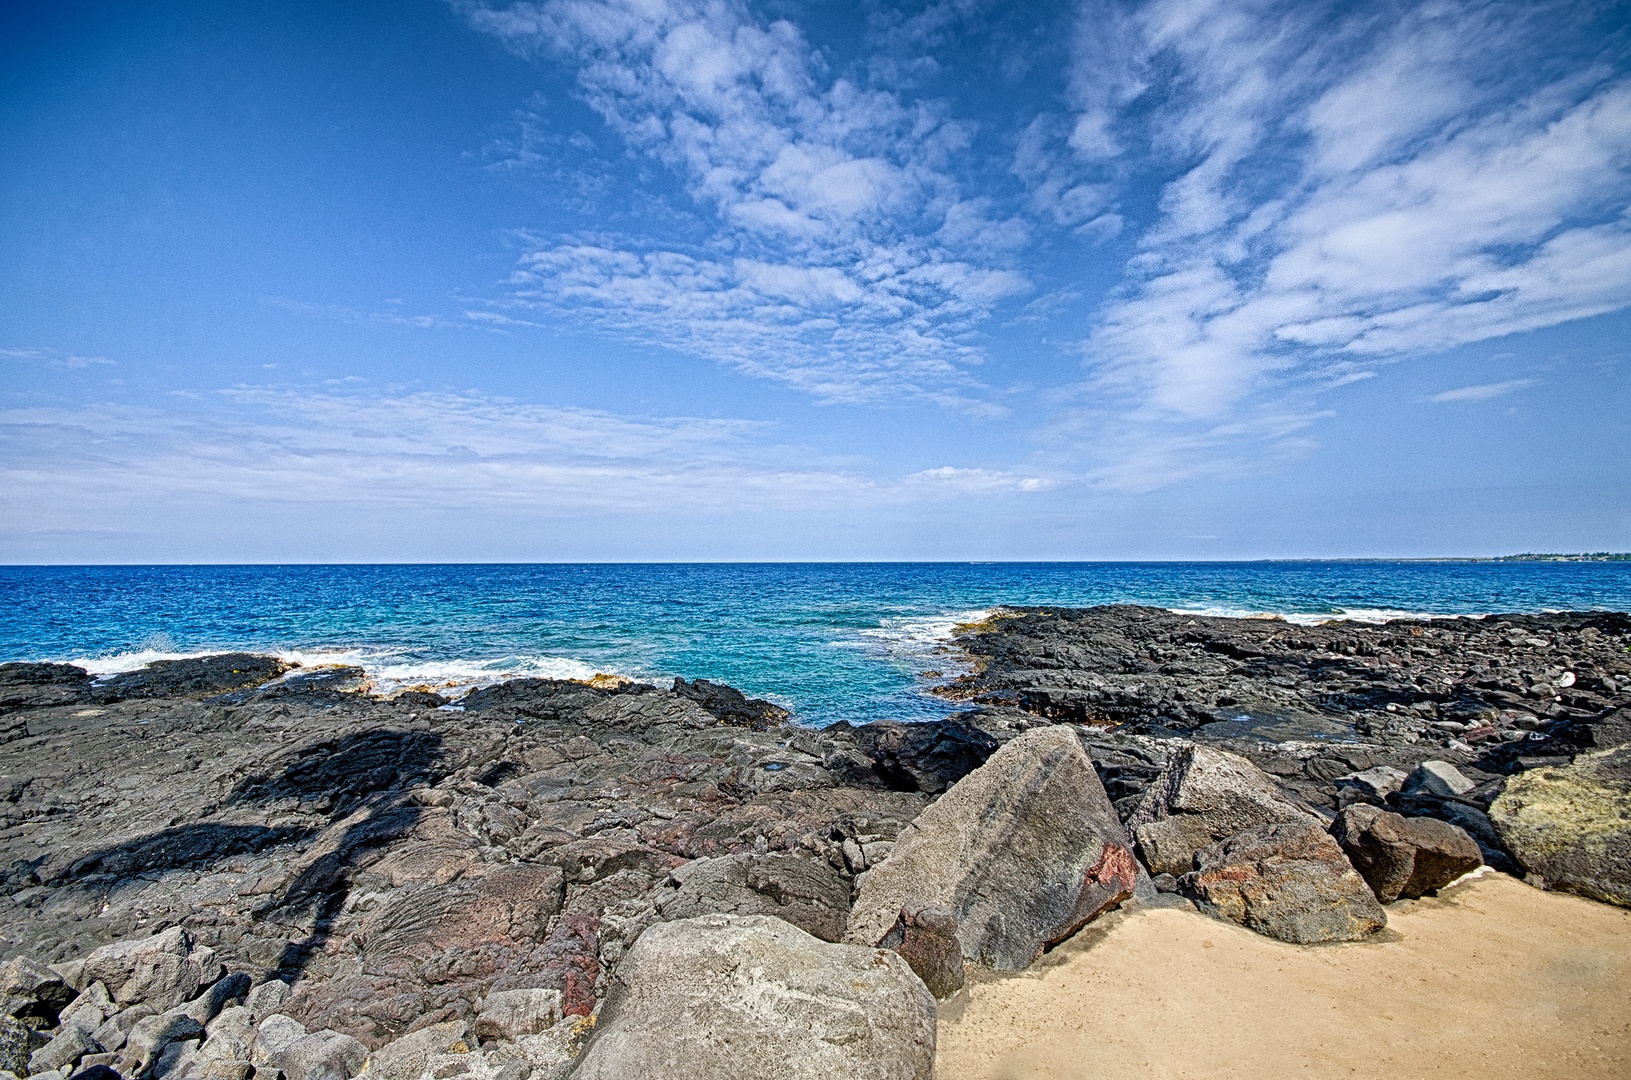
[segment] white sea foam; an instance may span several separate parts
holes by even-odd
[[[600,672],[616,674],[575,659],[542,655],[523,655],[486,659],[428,659],[407,657],[401,650],[355,648],[347,649],[253,649],[245,650],[274,656],[303,670],[336,666],[362,667],[376,694],[386,695],[408,687],[427,686],[451,698],[483,686],[517,678],[587,679]],[[156,661],[186,659],[219,654],[223,649],[187,652],[145,648],[103,656],[67,658],[65,662],[82,667],[98,680],[136,670]]]
[[[958,627],[990,618],[998,608],[967,610],[924,616],[882,618],[879,627],[857,631],[858,640],[834,642],[841,647],[860,648],[906,665],[918,672],[938,671],[943,679],[973,671],[967,657],[950,645]]]
[[[1291,624],[1310,626],[1336,621],[1349,621],[1376,624],[1402,619],[1415,620],[1446,619],[1459,616],[1446,614],[1383,608],[1342,608],[1321,612],[1275,612],[1258,609],[1213,606],[1201,608],[1183,608],[1173,607],[1165,609],[1177,614],[1211,617],[1266,619],[1279,619]]]

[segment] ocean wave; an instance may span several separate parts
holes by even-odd
[[[1376,624],[1397,620],[1424,620],[1469,617],[1452,614],[1385,608],[1334,608],[1319,612],[1295,611],[1267,611],[1260,609],[1210,606],[1197,608],[1169,607],[1165,609],[1176,614],[1210,617],[1256,619],[1278,619],[1295,625],[1310,626],[1339,621],[1349,621]]]
[[[571,658],[542,655],[516,655],[494,658],[432,659],[412,656],[401,650],[358,648],[320,649],[253,649],[243,650],[276,657],[302,670],[341,666],[362,668],[377,695],[388,695],[410,687],[428,687],[451,698],[481,687],[519,678],[588,679],[597,674],[621,674]],[[188,652],[159,648],[142,648],[99,656],[70,657],[63,661],[83,668],[96,679],[103,679],[142,668],[156,661],[198,658],[236,650],[218,649]]]

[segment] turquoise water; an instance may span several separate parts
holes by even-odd
[[[788,706],[805,724],[944,716],[948,706],[926,693],[925,671],[953,672],[956,659],[941,648],[952,626],[997,605],[1136,603],[1216,614],[1274,613],[1296,619],[1583,609],[1631,610],[1631,563],[1298,562],[1274,563],[480,565],[113,567],[0,567],[0,659],[71,660],[106,674],[162,657],[235,649],[273,652],[309,663],[342,662],[365,666],[381,688],[422,683],[458,688],[526,674],[578,678],[603,670],[655,681],[678,675],[721,680]]]

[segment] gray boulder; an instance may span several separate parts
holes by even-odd
[[[1414,899],[1440,888],[1482,865],[1482,854],[1476,841],[1461,829],[1447,822],[1425,817],[1408,818],[1368,805],[1355,805],[1340,812],[1330,832],[1381,903],[1386,904],[1401,898]]]
[[[711,915],[651,926],[617,968],[593,1038],[573,1075],[573,1080],[626,1080],[633,1077],[684,1077],[695,1080],[928,1080],[932,1073],[936,1018],[934,999],[900,956],[886,950],[827,943],[772,917]]]
[[[845,937],[854,944],[877,945],[895,926],[903,906],[926,905],[944,907],[956,917],[963,958],[994,968],[1016,970],[1026,967],[1042,951],[1132,895],[1139,873],[1125,831],[1072,727],[1054,726],[1033,730],[1009,742],[940,797],[901,833],[889,857],[862,878]]]
[[[910,904],[901,910],[896,925],[880,942],[880,947],[894,950],[902,956],[936,998],[948,997],[964,985],[966,976],[955,913],[944,907]]]
[[[562,1019],[562,993],[553,989],[530,988],[499,991],[489,994],[482,1003],[474,1028],[477,1038],[513,1041],[520,1036],[542,1033],[552,1027]]]
[[[1299,944],[1359,940],[1385,925],[1386,915],[1369,886],[1354,869],[1336,842],[1319,826],[1300,822],[1260,826],[1244,830],[1196,854],[1197,869],[1179,879],[1180,890],[1207,913],[1236,922],[1264,935]]]
[[[432,1057],[443,1054],[469,1051],[469,1028],[465,1021],[449,1021],[425,1027],[397,1038],[372,1053],[362,1075],[370,1080],[419,1080]]]
[[[65,1025],[50,1041],[32,1053],[29,1064],[31,1072],[59,1069],[63,1066],[75,1064],[86,1054],[102,1052],[102,1048],[95,1040],[90,1031],[81,1026]]]
[[[1193,869],[1196,853],[1243,830],[1268,825],[1295,823],[1323,825],[1323,818],[1288,798],[1260,769],[1243,757],[1213,748],[1190,744],[1180,748],[1149,787],[1128,821],[1150,874],[1182,875]]]
[[[1423,794],[1446,798],[1458,797],[1472,790],[1477,785],[1458,770],[1453,764],[1438,760],[1430,760],[1421,763],[1409,774],[1401,790],[1406,795]]]
[[[28,958],[17,957],[0,965],[0,1014],[34,1022],[38,1026],[54,1026],[61,1010],[75,998],[76,993],[54,969]]]
[[[246,996],[245,1003],[253,1018],[257,1021],[275,1013],[288,1001],[292,994],[292,989],[289,984],[277,979],[270,979],[252,987]]]
[[[201,1039],[204,1033],[204,1026],[191,1017],[181,1014],[161,1014],[140,1019],[129,1031],[119,1061],[118,1071],[128,1077],[143,1077],[153,1072],[161,1056],[172,1042]]]
[[[838,941],[843,935],[850,907],[850,884],[826,863],[791,855],[742,853],[715,858],[696,859],[670,872],[671,889],[658,899],[656,907],[662,918],[669,921],[713,913],[774,915],[827,942]]]
[[[209,947],[195,949],[183,928],[176,926],[149,938],[121,941],[97,949],[85,959],[85,978],[102,981],[121,1007],[143,1002],[161,1012],[194,998],[202,988],[208,987],[224,974],[224,968]]]
[[[1505,846],[1534,882],[1547,888],[1568,891],[1620,906],[1631,907],[1631,748],[1630,744],[1606,751],[1582,755],[1567,767],[1534,769],[1509,779],[1502,794],[1493,802],[1488,815]]]
[[[296,1038],[268,1056],[268,1064],[282,1071],[289,1080],[347,1080],[361,1072],[369,1056],[366,1046],[357,1039],[329,1029],[325,1029]]]
[[[1380,803],[1403,787],[1409,776],[1408,772],[1386,765],[1378,765],[1371,768],[1339,777],[1334,781],[1339,797],[1345,800],[1359,799]]]

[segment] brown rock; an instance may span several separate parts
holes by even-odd
[[[1367,805],[1355,805],[1341,812],[1330,832],[1381,903],[1388,904],[1402,897],[1412,900],[1440,888],[1483,864],[1479,845],[1465,831],[1447,822],[1425,817],[1408,818]]]

